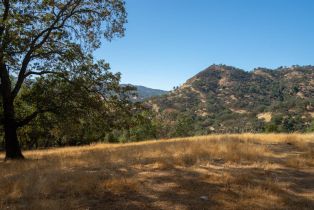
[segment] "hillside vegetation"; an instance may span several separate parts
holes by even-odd
[[[314,209],[314,134],[242,134],[240,135],[215,135],[125,144],[98,144],[87,146],[31,151],[24,152],[28,160],[22,161],[12,161],[0,162],[0,209],[149,209],[292,209]]]
[[[156,96],[160,96],[165,94],[169,92],[163,90],[150,88],[143,86],[135,85],[135,86],[137,90],[137,96],[134,97],[133,100],[138,101],[142,101],[149,98]]]
[[[168,129],[165,135],[172,136],[182,136],[214,133],[237,132],[289,132],[298,131],[302,132],[314,130],[314,122],[312,125],[314,114],[314,66],[303,66],[281,67],[274,70],[262,68],[258,68],[248,72],[231,66],[221,65],[212,65],[188,80],[182,85],[176,88],[168,94],[151,99],[148,104],[158,113],[164,127]]]

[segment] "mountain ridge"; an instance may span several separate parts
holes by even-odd
[[[133,96],[132,99],[134,101],[143,101],[149,98],[156,96],[159,96],[168,93],[168,91],[163,90],[159,89],[151,88],[144,86],[140,85],[126,84],[122,84],[122,86],[124,86],[128,85],[132,86],[136,88],[135,92],[136,94],[136,96]]]
[[[191,130],[197,130],[197,134],[206,134],[213,131],[220,132],[231,132],[237,130],[248,130],[254,132],[259,132],[266,129],[276,118],[280,118],[276,125],[279,131],[303,131],[310,124],[314,110],[314,66],[302,66],[280,67],[276,69],[257,68],[252,71],[246,71],[232,66],[222,65],[211,65],[186,81],[185,83],[167,94],[149,100],[148,104],[162,116],[167,118],[170,124],[175,124],[178,118],[191,118],[192,123]],[[283,128],[286,117],[290,120],[295,120],[302,121],[302,128],[296,127],[292,129]],[[268,116],[266,121],[262,116]]]

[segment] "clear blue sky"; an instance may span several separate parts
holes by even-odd
[[[109,62],[113,72],[118,71],[122,73],[122,82],[168,90],[175,86],[183,83],[190,77],[212,64],[227,64],[247,70],[251,70],[256,67],[262,67],[275,68],[279,66],[288,66],[296,64],[303,65],[314,64],[314,0],[126,0],[126,6],[128,13],[128,23],[126,27],[126,36],[121,39],[116,39],[111,42],[104,41],[101,48],[95,52],[96,59],[102,58]]]

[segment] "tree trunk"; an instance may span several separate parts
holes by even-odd
[[[6,155],[5,159],[24,159],[24,157],[22,154],[18,140],[17,135],[17,129],[13,122],[13,125],[12,122],[6,122],[8,123],[4,123],[5,141],[5,145]]]
[[[19,144],[17,136],[17,128],[15,120],[14,107],[13,102],[10,100],[5,100],[3,97],[4,120],[4,132],[6,156],[5,159],[23,159],[24,157],[21,152],[20,144]]]
[[[10,80],[8,72],[4,64],[2,64],[1,66],[0,64],[1,90],[3,106],[3,113],[4,117],[3,121],[4,133],[5,145],[6,155],[5,159],[24,159],[24,156],[22,154],[20,146],[18,141],[17,134],[17,126],[15,116],[14,104],[12,95],[11,90],[11,80]]]

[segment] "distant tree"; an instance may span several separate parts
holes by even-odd
[[[289,116],[288,116],[285,118],[284,119],[282,123],[282,131],[287,132],[293,132],[294,130],[295,123],[296,123],[293,117]]]
[[[312,122],[308,128],[307,131],[310,132],[314,132],[314,120],[312,120]]]
[[[193,129],[191,125],[193,125],[193,119],[189,116],[179,115],[177,118],[175,126],[175,131],[174,136],[177,137],[182,137],[189,136],[193,133],[192,132]]]
[[[6,159],[18,159],[23,158],[17,136],[17,129],[27,124],[39,114],[48,110],[43,109],[39,106],[29,115],[17,118],[16,114],[15,101],[26,79],[35,75],[41,76],[47,74],[52,74],[56,77],[71,81],[71,78],[80,72],[81,68],[75,68],[84,62],[85,56],[100,46],[100,40],[102,33],[106,39],[110,40],[114,37],[124,36],[124,25],[126,22],[126,13],[123,0],[31,0],[23,1],[3,0],[0,4],[0,69],[1,91],[3,110],[3,119]],[[92,74],[94,69],[93,68],[88,72]]]
[[[265,132],[269,132],[272,133],[280,131],[278,130],[278,126],[276,124],[272,123],[269,123],[265,125]]]
[[[131,116],[132,127],[130,127],[130,136],[129,140],[132,141],[138,141],[148,139],[156,139],[157,137],[157,123],[155,117],[152,112],[148,110],[144,110],[140,108],[138,112],[138,113],[133,114],[132,118]]]

